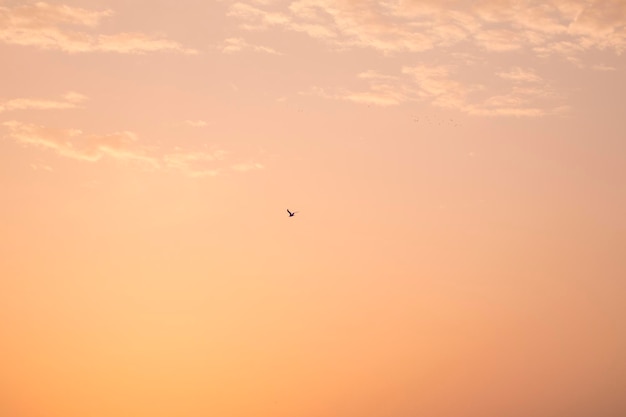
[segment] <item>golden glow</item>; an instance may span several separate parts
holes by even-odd
[[[547,2],[333,1],[260,1],[40,2],[0,0],[0,190],[0,415],[8,417],[159,417],[200,416],[474,417],[625,416],[626,278],[626,150],[623,115],[626,7],[623,1],[551,0]],[[300,211],[290,219],[285,209]]]

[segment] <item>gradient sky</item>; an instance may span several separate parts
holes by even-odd
[[[30,1],[0,0],[0,415],[8,417],[556,417],[616,417],[626,415],[626,110],[626,3],[622,0],[463,1],[449,0],[244,0],[240,1],[106,0]],[[300,212],[288,219],[286,208]]]

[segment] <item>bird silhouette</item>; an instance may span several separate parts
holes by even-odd
[[[289,217],[293,217],[297,212],[291,212],[288,208],[287,211],[289,215]]]

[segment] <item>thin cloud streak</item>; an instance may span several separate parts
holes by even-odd
[[[7,100],[3,102],[0,102],[0,113],[8,111],[25,110],[49,110],[74,109],[80,107],[80,104],[88,98],[81,94],[74,92],[68,92],[59,100],[28,98],[19,98]]]
[[[196,128],[201,128],[205,127],[209,125],[209,123],[203,120],[186,120],[182,122],[183,125]]]
[[[54,170],[53,168],[48,165],[36,163],[31,163],[30,166],[34,171],[42,171],[53,172]]]
[[[530,69],[523,69],[519,67],[515,67],[507,71],[497,73],[498,76],[504,79],[511,80],[517,82],[527,82],[534,83],[542,81],[541,77],[536,74],[534,70]]]
[[[10,121],[2,123],[9,131],[9,137],[20,144],[46,150],[50,150],[61,156],[73,159],[90,162],[96,162],[107,156],[119,160],[135,161],[144,163],[148,166],[155,167],[159,165],[156,159],[147,155],[141,149],[134,146],[137,138],[133,132],[124,131],[105,135],[85,135],[80,129],[69,129],[51,128],[14,121]]]
[[[592,65],[592,69],[596,71],[608,72],[617,71],[617,69],[616,67],[604,64],[602,64]]]
[[[107,158],[115,161],[130,163],[148,171],[161,170],[180,172],[191,177],[204,177],[215,176],[224,171],[224,161],[229,152],[220,149],[210,150],[185,150],[178,147],[172,150],[146,148],[138,143],[138,137],[134,132],[124,131],[101,135],[87,134],[78,129],[68,129],[52,128],[14,121],[8,121],[1,124],[9,131],[7,137],[21,145],[54,152],[58,156],[85,162],[95,163]],[[243,172],[262,169],[263,165],[259,163],[240,163],[231,165],[231,170]]]
[[[232,169],[236,171],[245,172],[262,169],[265,167],[262,164],[258,163],[238,163],[240,164],[235,164],[231,166]]]
[[[223,53],[228,54],[238,53],[243,51],[248,50],[255,52],[261,52],[273,55],[282,55],[281,53],[272,48],[265,46],[260,45],[256,45],[249,43],[242,38],[236,38],[234,37],[225,39],[223,45],[219,48]]]

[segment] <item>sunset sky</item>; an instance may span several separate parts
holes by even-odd
[[[626,413],[626,0],[384,0],[212,0],[64,0],[56,1],[0,0],[0,417],[622,417]]]

